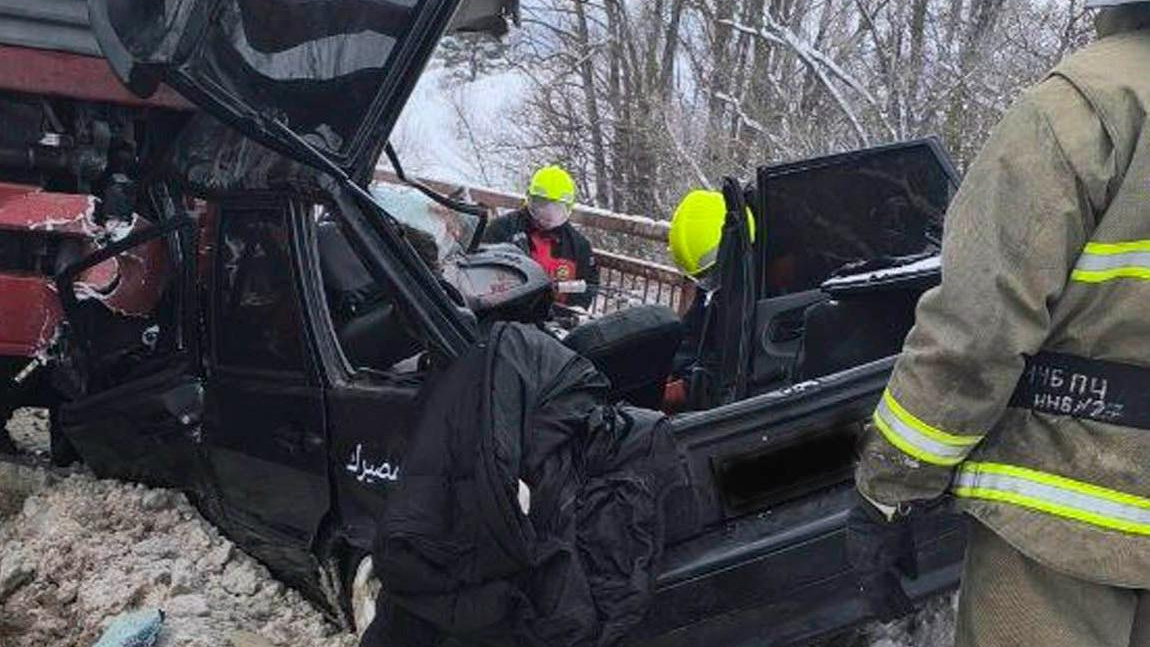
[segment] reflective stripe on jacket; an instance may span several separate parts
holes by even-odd
[[[872,420],[887,441],[906,454],[926,463],[942,466],[953,466],[963,461],[977,443],[981,440],[981,436],[964,436],[945,432],[926,423],[904,409],[887,390],[884,394]]]
[[[959,469],[952,488],[956,495],[973,499],[1003,502],[1055,516],[1118,531],[1150,536],[1150,499],[1141,497],[1044,472],[1016,466],[993,463],[966,462]]]
[[[1150,367],[1150,30],[1136,29],[1102,39],[1070,57],[1013,105],[972,165],[946,216],[942,259],[942,282],[919,302],[915,321],[868,433],[857,475],[858,488],[875,501],[893,505],[955,493],[962,507],[1026,555],[1064,573],[1120,586],[1150,589],[1150,431],[1008,406],[1028,357],[1042,351]],[[1067,376],[1064,389],[1087,382],[1084,376]]]
[[[1107,243],[1093,242],[1087,244],[1077,262],[1071,276],[1072,281],[1088,283],[1098,283],[1118,279],[1129,279],[1150,280],[1150,240],[1138,240]]]

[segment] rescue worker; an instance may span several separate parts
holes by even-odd
[[[672,379],[665,390],[664,397],[665,408],[670,411],[681,409],[687,400],[686,380],[699,355],[706,327],[706,308],[719,286],[719,274],[716,270],[716,262],[727,210],[722,192],[698,189],[691,191],[683,197],[673,213],[668,236],[668,249],[677,268],[695,283],[696,288],[692,303],[683,317],[684,338],[672,364]],[[755,235],[754,219],[748,211],[747,224],[752,243]]]
[[[919,301],[915,323],[875,412],[857,472],[858,503],[848,522],[847,551],[875,613],[889,617],[909,608],[895,566],[910,548],[909,517],[950,495],[971,518],[955,639],[959,647],[1150,645],[1150,130],[1150,2],[1093,1],[1100,40],[1064,60],[1010,109],[971,166],[946,218],[942,257],[942,282]]]
[[[556,300],[561,303],[587,308],[592,304],[599,281],[599,273],[589,241],[570,224],[569,220],[575,201],[575,184],[570,175],[556,164],[540,168],[533,176],[527,192],[527,201],[524,207],[491,222],[484,235],[485,242],[498,243],[515,243],[541,265],[556,286]],[[566,292],[567,286],[573,285],[582,280],[585,286],[581,292]]]

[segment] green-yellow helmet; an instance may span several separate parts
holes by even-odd
[[[528,195],[566,204],[571,206],[575,201],[575,185],[571,176],[561,167],[557,165],[550,165],[539,169],[533,176],[528,191]]]
[[[704,190],[693,190],[682,199],[673,214],[668,239],[669,250],[676,265],[688,276],[697,278],[711,268],[715,263],[726,215],[725,201],[721,192]],[[748,233],[753,242],[755,235],[755,224],[749,208],[747,214]]]

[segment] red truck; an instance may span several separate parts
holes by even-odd
[[[518,8],[509,0],[348,0],[337,5],[270,0],[89,0],[0,0],[0,373],[0,415],[20,406],[49,407],[54,461],[81,461],[99,475],[182,489],[231,539],[351,628],[370,602],[370,546],[403,460],[415,417],[435,374],[481,337],[485,324],[505,318],[548,325],[551,285],[522,255],[473,245],[478,223],[461,229],[453,257],[421,251],[419,232],[400,225],[366,189],[388,133],[439,39],[449,28],[503,31]],[[868,619],[842,546],[857,435],[881,393],[920,293],[939,279],[932,245],[958,178],[936,141],[924,140],[763,168],[743,188],[761,232],[751,249],[719,268],[730,279],[714,314],[720,334],[703,341],[716,385],[694,410],[670,420],[700,499],[692,529],[669,540],[650,611],[631,639],[645,645],[784,645],[823,637]],[[579,348],[612,378],[616,398],[655,408],[680,339],[666,313],[640,309],[647,318],[623,314],[582,324],[604,343]],[[961,524],[945,515],[917,522],[917,569],[903,584],[918,601],[956,585],[963,544]]]

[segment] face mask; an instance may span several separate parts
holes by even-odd
[[[539,228],[546,231],[560,226],[569,220],[569,208],[561,202],[532,198],[527,205],[532,219]]]

